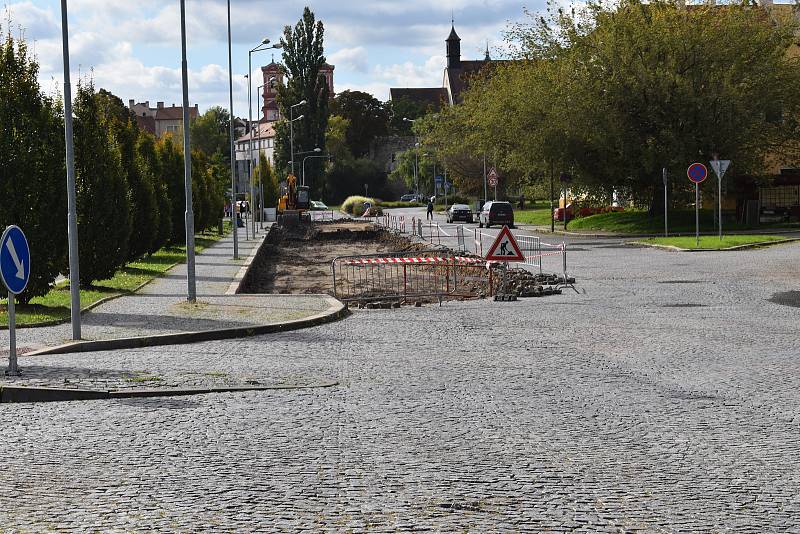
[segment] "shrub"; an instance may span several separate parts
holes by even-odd
[[[365,209],[363,204],[368,201],[374,205],[376,200],[362,196],[350,196],[342,203],[341,210],[351,215],[359,216],[363,214]]]

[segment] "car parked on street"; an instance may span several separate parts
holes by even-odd
[[[321,201],[311,201],[309,209],[313,211],[327,211],[329,210],[328,206]]]
[[[509,226],[511,228],[515,228],[514,223],[513,208],[510,202],[504,201],[490,201],[485,203],[479,215],[479,227],[484,227],[488,228],[492,225],[496,225],[500,224]]]
[[[446,218],[448,223],[452,223],[456,221],[462,221],[468,223],[473,223],[473,214],[469,206],[465,204],[453,204],[448,209],[446,213]]]
[[[407,202],[413,202],[417,201],[417,195],[415,194],[406,194],[401,196],[400,201]]]

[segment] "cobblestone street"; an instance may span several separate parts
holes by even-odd
[[[168,381],[191,375],[275,383],[338,380],[334,388],[206,395],[181,398],[2,405],[0,416],[5,464],[0,483],[0,531],[341,532],[800,532],[800,309],[768,302],[775,293],[800,289],[800,244],[734,253],[683,254],[622,246],[612,241],[575,240],[571,245],[571,270],[582,292],[512,303],[476,301],[394,310],[357,310],[346,320],[310,329],[247,339],[126,351],[20,358],[22,368],[89,368],[100,375],[122,369]]]

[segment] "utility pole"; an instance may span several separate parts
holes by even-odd
[[[196,302],[195,258],[194,241],[194,219],[192,203],[191,149],[190,142],[190,132],[188,88],[188,68],[186,56],[185,0],[180,0],[182,53],[182,76],[183,122],[185,193],[185,221],[187,257],[187,301]]]
[[[78,238],[74,154],[73,124],[68,35],[68,21],[66,0],[61,0],[63,65],[64,73],[64,99],[67,189],[68,219],[69,278],[70,282],[72,336],[73,340],[81,340],[80,288]]]

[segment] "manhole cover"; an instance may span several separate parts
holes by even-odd
[[[660,284],[696,284],[707,283],[706,281],[702,280],[666,280],[668,281],[663,281],[657,282]]]
[[[662,307],[667,308],[692,308],[707,307],[707,305],[700,304],[694,303],[677,303],[673,304],[670,304],[662,305]]]
[[[776,304],[793,307],[800,307],[800,291],[788,291],[774,294],[768,301]]]

